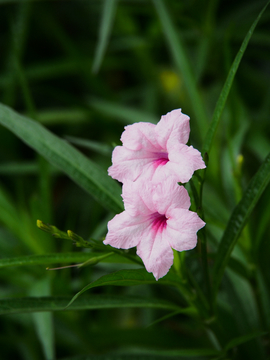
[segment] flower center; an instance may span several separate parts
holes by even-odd
[[[169,160],[168,157],[168,153],[166,152],[157,152],[159,153],[155,153],[156,157],[156,158],[153,162],[154,167],[157,168],[158,166],[162,166],[166,164]]]
[[[152,217],[152,228],[151,228],[155,233],[160,232],[162,232],[164,228],[166,228],[167,223],[167,219],[165,215],[162,215],[158,213],[153,213],[151,217]]]

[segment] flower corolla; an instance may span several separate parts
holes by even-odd
[[[202,228],[205,224],[195,212],[189,211],[190,203],[190,199],[187,191],[183,186],[179,186],[173,177],[171,177],[159,183],[154,183],[150,181],[134,181],[126,180],[123,185],[123,191],[122,195],[125,209],[122,213],[116,215],[108,224],[108,232],[103,244],[108,244],[116,248],[128,249],[137,246],[137,255],[142,259],[147,271],[152,272],[156,280],[166,275],[174,261],[173,249],[180,251],[192,249],[196,246],[197,240],[197,231]]]
[[[186,145],[190,134],[189,117],[181,112],[181,109],[176,109],[161,117],[161,120],[155,125],[150,123],[146,123],[141,122],[126,126],[124,131],[121,136],[122,146],[117,146],[114,150],[112,156],[112,165],[108,170],[109,175],[113,178],[123,183],[127,180],[135,181],[142,177],[150,181],[157,183],[164,181],[167,178],[172,176],[176,182],[186,183],[190,180],[195,170],[206,168],[204,162],[199,151],[190,146]]]

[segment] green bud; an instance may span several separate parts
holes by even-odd
[[[241,154],[239,154],[236,159],[236,163],[238,172],[240,173],[241,171],[244,160],[244,156]]]
[[[67,233],[69,238],[76,243],[76,246],[79,247],[91,248],[93,247],[89,242],[85,240],[81,237],[72,231],[70,230],[68,230]]]
[[[67,230],[67,233],[70,238],[75,242],[79,242],[84,241],[81,237],[72,231],[71,230]]]
[[[48,224],[45,223],[40,220],[37,220],[37,227],[42,230],[51,234],[53,237],[58,238],[66,239],[70,240],[66,233],[60,230],[55,226]]]
[[[54,227],[49,224],[47,224],[41,221],[42,220],[37,220],[37,227],[42,230],[49,233],[52,233],[54,229],[52,228]]]

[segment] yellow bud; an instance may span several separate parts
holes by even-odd
[[[71,230],[67,230],[67,233],[70,238],[74,241],[76,242],[80,242],[82,239],[81,237],[72,231]]]
[[[174,91],[180,88],[181,84],[181,82],[179,76],[174,72],[170,70],[163,70],[160,75],[161,81],[165,91],[169,93]]]
[[[237,166],[240,170],[242,166],[244,161],[244,158],[242,154],[239,154],[237,157],[236,161],[237,165]]]
[[[46,232],[47,232],[51,233],[53,230],[52,226],[41,221],[42,220],[37,220],[37,227],[42,230]]]

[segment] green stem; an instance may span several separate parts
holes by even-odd
[[[209,303],[210,311],[210,315],[213,315],[213,309],[212,292],[210,278],[208,262],[207,243],[207,239],[206,234],[205,227],[200,230],[201,248],[201,255],[203,272],[206,288],[207,296]],[[205,179],[206,172],[207,166],[206,169],[202,170],[201,175],[199,198],[199,203],[198,214],[203,220],[204,218],[204,213],[202,204],[203,194],[203,187]],[[206,152],[203,157],[205,162],[206,166],[208,165],[208,155]]]
[[[111,251],[130,260],[135,263],[143,266],[143,264],[142,260],[132,255],[130,255],[124,250],[117,249],[112,247],[109,245],[105,245],[102,243],[99,244],[96,240],[92,246],[93,248],[94,249],[103,251],[109,248],[110,250]]]
[[[207,246],[207,242],[206,235],[204,227],[200,232],[201,244],[201,255],[202,261],[203,273],[205,281],[207,296],[209,303],[210,311],[210,315],[214,314],[213,313],[212,291],[211,287],[209,269],[208,265]]]

